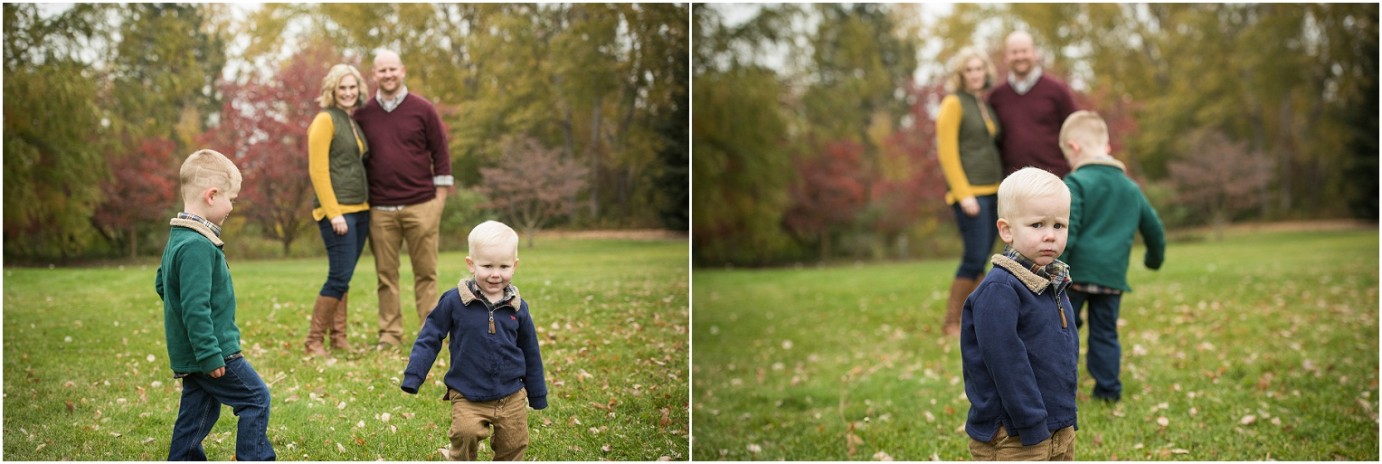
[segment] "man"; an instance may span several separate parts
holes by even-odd
[[[1031,35],[1024,31],[1015,31],[1005,39],[1005,56],[1009,69],[1008,80],[993,90],[989,97],[989,101],[1003,129],[998,144],[1004,167],[1004,177],[1026,166],[1041,168],[1063,178],[1071,169],[1060,148],[1058,140],[1061,127],[1068,116],[1077,110],[1072,93],[1066,84],[1043,74],[1037,62],[1039,57]]]
[[[446,198],[454,183],[446,134],[438,113],[431,102],[409,92],[404,82],[406,71],[398,54],[387,50],[377,52],[372,66],[377,94],[353,114],[370,144],[371,155],[366,161],[371,208],[370,241],[377,268],[380,325],[377,349],[389,349],[402,342],[402,322],[399,286],[400,248],[406,240],[414,276],[415,300],[420,326],[438,301],[437,268],[439,225]]]

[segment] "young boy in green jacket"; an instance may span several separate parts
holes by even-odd
[[[239,418],[234,459],[244,461],[276,460],[276,454],[266,435],[270,412],[270,394],[266,384],[241,353],[240,333],[235,321],[236,300],[220,237],[221,229],[239,192],[242,178],[238,169],[226,156],[211,150],[198,150],[185,160],[180,170],[181,191],[185,209],[170,221],[171,231],[156,277],[155,290],[163,301],[166,339],[170,363],[175,378],[182,378],[183,386],[178,415],[173,428],[168,460],[207,460],[202,443],[219,418],[222,404],[229,405]]]
[[[1084,324],[1079,311],[1088,302],[1089,333],[1088,338],[1087,369],[1096,382],[1092,394],[1097,399],[1115,402],[1121,399],[1122,386],[1119,379],[1121,352],[1117,331],[1121,294],[1131,290],[1126,278],[1135,233],[1141,232],[1146,248],[1144,263],[1148,269],[1160,269],[1164,259],[1165,245],[1164,230],[1156,212],[1135,183],[1126,176],[1124,165],[1109,155],[1109,137],[1106,123],[1098,114],[1090,111],[1079,111],[1066,118],[1059,136],[1060,147],[1074,170],[1063,179],[1071,193],[1070,228],[1065,252],[1060,259],[1071,266],[1073,283],[1069,295],[1076,317],[1077,327]]]

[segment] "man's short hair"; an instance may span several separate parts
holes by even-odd
[[[997,194],[997,208],[999,217],[1010,220],[1020,212],[1021,205],[1032,199],[1045,198],[1055,195],[1062,196],[1068,202],[1071,195],[1067,186],[1059,177],[1043,169],[1032,167],[1026,167],[1011,174],[1001,182]]]
[[[476,249],[501,246],[514,250],[516,257],[519,240],[518,234],[510,227],[498,221],[489,220],[482,223],[473,228],[468,237],[468,252],[473,256]]]
[[[1066,142],[1073,139],[1083,147],[1097,147],[1101,150],[1109,143],[1109,132],[1106,122],[1094,111],[1082,110],[1071,114],[1064,122],[1059,133],[1059,144],[1063,152],[1068,152],[1069,149]]]
[[[231,160],[224,155],[216,151],[208,149],[201,149],[189,155],[181,166],[179,176],[184,201],[194,199],[207,189],[212,188],[220,189],[224,192],[239,191],[242,181],[241,173]]]

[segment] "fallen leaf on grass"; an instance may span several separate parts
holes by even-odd
[[[612,449],[611,445],[607,444],[604,444],[601,448],[602,451],[606,453],[610,452]]]
[[[1166,417],[1162,416],[1157,418],[1156,421],[1158,425],[1164,428],[1165,427],[1169,426],[1169,419]]]
[[[1252,425],[1257,419],[1257,415],[1246,415],[1240,420],[1240,424],[1245,425]]]
[[[665,428],[671,424],[670,413],[670,408],[661,408],[660,411],[661,413],[661,417],[659,421],[659,428]]]
[[[359,437],[355,437],[355,441],[358,445],[363,446],[365,445],[365,442],[363,438]]]
[[[893,458],[887,453],[883,451],[879,451],[873,455],[873,460],[878,461],[893,461]]]
[[[760,453],[762,450],[761,446],[757,444],[748,444],[747,446],[747,450],[751,453],[756,454]]]

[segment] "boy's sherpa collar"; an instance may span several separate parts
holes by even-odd
[[[1126,168],[1124,164],[1113,157],[1105,155],[1083,160],[1072,169],[1077,170],[1084,166],[1093,165],[1099,165],[1115,167],[1126,173]]]
[[[219,234],[211,228],[205,222],[178,217],[170,219],[170,226],[179,227],[183,227],[191,229],[200,233],[210,240],[215,246],[220,247],[225,243],[219,238]]]
[[[1045,267],[1040,267],[1010,247],[1007,247],[1002,254],[996,254],[991,257],[991,264],[1006,269],[1019,279],[1032,292],[1040,294],[1049,286],[1054,285],[1059,289],[1062,285],[1070,283],[1069,266],[1057,259]]]
[[[472,302],[478,299],[489,303],[478,289],[478,285],[474,282],[473,278],[464,278],[458,282],[457,289],[463,305],[468,305]],[[522,301],[516,286],[510,284],[505,290],[505,295],[500,302],[490,304],[496,309],[505,306],[511,306],[516,310],[520,309]]]

